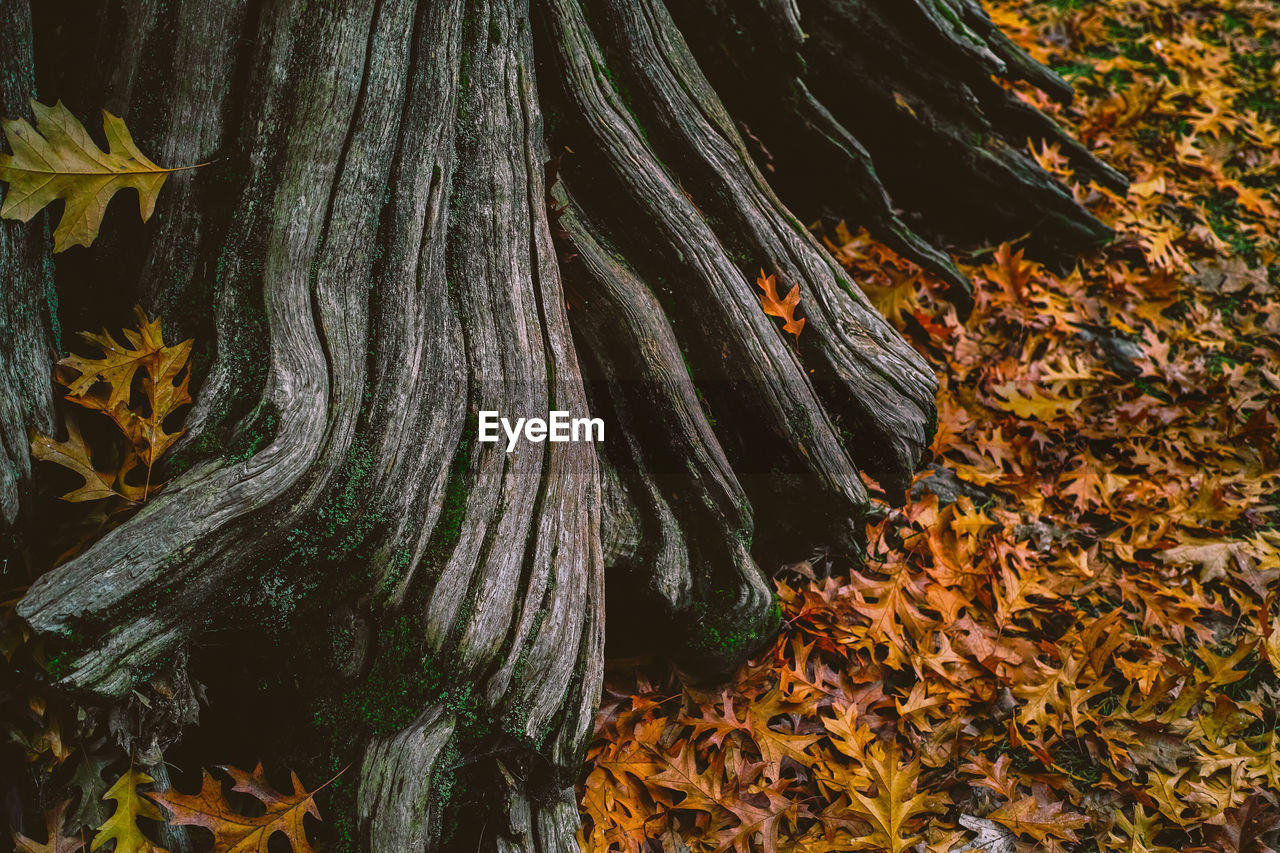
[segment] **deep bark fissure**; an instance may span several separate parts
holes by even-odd
[[[341,843],[378,851],[435,849],[459,840],[497,850],[573,850],[576,779],[602,680],[606,571],[622,627],[651,626],[649,642],[702,677],[724,673],[769,638],[778,621],[760,560],[781,540],[852,545],[869,498],[862,471],[900,497],[933,436],[935,379],[926,363],[886,324],[785,203],[798,198],[816,215],[838,211],[941,275],[963,309],[968,285],[946,252],[972,210],[1012,206],[983,227],[1013,238],[1019,212],[1045,206],[1040,247],[1077,248],[1106,232],[1010,141],[1027,131],[1061,143],[1085,175],[1122,180],[990,78],[1014,73],[1063,98],[1070,87],[1023,56],[969,0],[755,0],[732,10],[721,0],[665,5],[659,0],[356,0],[314,6],[298,0],[190,0],[105,6],[93,18],[58,0],[30,19],[26,2],[5,5],[0,107],[22,115],[43,59],[41,98],[90,97],[126,117],[143,147],[167,165],[219,161],[172,180],[146,229],[110,211],[98,246],[59,258],[58,286],[75,298],[60,316],[79,325],[93,307],[83,279],[96,257],[109,260],[105,294],[166,313],[166,329],[197,333],[196,397],[167,487],[133,517],[33,583],[18,612],[59,654],[55,677],[66,692],[134,714],[149,748],[171,749],[193,712],[159,693],[157,677],[189,685],[185,656],[216,670],[202,638],[237,636],[270,691],[215,673],[228,701],[263,702],[287,694],[312,719],[278,746],[331,736],[334,755],[308,759],[318,773],[355,760],[354,781],[334,785]],[[26,430],[54,431],[50,370],[57,327],[45,226],[0,224],[0,270],[11,284],[1,318],[17,343],[0,354],[0,518],[17,554],[34,528]],[[513,418],[607,413],[606,444],[484,444],[473,420],[483,408]],[[793,341],[759,308],[756,268],[801,287],[805,332]],[[289,685],[290,669],[253,646],[260,637],[302,654],[306,685]],[[938,155],[927,191],[912,186],[909,157]],[[469,832],[460,810],[484,807],[491,820]],[[894,209],[901,191],[928,227]],[[567,148],[555,184],[547,151]],[[977,187],[992,190],[992,202],[963,199]],[[801,186],[827,170],[831,186]]]

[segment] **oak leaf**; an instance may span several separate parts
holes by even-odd
[[[1052,421],[1075,411],[1082,403],[1081,399],[1066,398],[1055,394],[1041,394],[1033,390],[1029,395],[1018,388],[1018,382],[1006,382],[992,386],[994,404],[999,408],[1013,413],[1021,418],[1030,418],[1045,421]]]
[[[869,744],[865,751],[865,763],[851,774],[853,778],[849,790],[852,811],[871,825],[872,833],[866,840],[893,853],[902,853],[910,848],[919,840],[917,836],[907,836],[907,823],[913,816],[932,810],[931,798],[917,791],[921,764],[917,759],[903,765],[897,744],[876,741]],[[866,792],[873,787],[874,793]]]
[[[99,358],[71,354],[58,362],[55,379],[66,388],[66,399],[87,409],[105,414],[129,443],[115,470],[103,472],[94,467],[90,450],[74,418],[66,418],[68,438],[64,443],[36,433],[32,439],[32,454],[38,459],[54,462],[75,472],[85,479],[85,485],[62,496],[69,502],[91,501],[116,496],[137,504],[160,486],[151,484],[152,467],[183,433],[181,429],[170,432],[165,423],[179,408],[191,402],[187,365],[193,342],[189,339],[171,346],[164,345],[160,317],[151,320],[140,306],[135,306],[138,329],[124,329],[122,342],[104,330],[101,334],[82,332],[80,337],[102,351]],[[129,482],[129,475],[139,466],[146,468],[146,483],[140,486]],[[133,404],[135,385],[140,389],[143,403]]]
[[[78,792],[77,803],[68,816],[72,826],[99,826],[106,820],[107,814],[102,798],[108,787],[101,773],[111,763],[110,759],[89,754],[81,750],[81,759],[71,779],[68,783],[68,787]]]
[[[43,843],[37,842],[17,832],[13,835],[16,851],[20,853],[75,853],[84,847],[84,838],[63,835],[63,816],[69,803],[65,802],[46,813],[47,841]]]
[[[5,120],[2,126],[13,154],[0,154],[0,180],[9,183],[0,216],[25,222],[56,199],[64,200],[64,209],[54,233],[54,252],[60,252],[75,245],[89,246],[97,235],[107,206],[115,193],[130,187],[138,192],[141,218],[145,222],[151,217],[158,194],[170,172],[177,170],[159,167],[139,151],[122,119],[103,110],[103,125],[110,151],[103,152],[78,120],[59,102],[50,107],[31,101],[36,123],[34,128],[24,119]]]
[[[102,799],[116,800],[117,805],[115,811],[100,827],[91,844],[91,851],[98,851],[111,841],[115,842],[114,853],[168,853],[156,846],[142,834],[137,822],[139,818],[162,820],[162,816],[154,804],[141,796],[137,789],[142,785],[149,784],[154,780],[148,775],[131,767],[111,786]]]
[[[1162,828],[1157,819],[1158,815],[1148,815],[1141,803],[1135,803],[1131,812],[1132,820],[1122,812],[1116,814],[1116,826],[1128,839],[1122,846],[1118,843],[1111,848],[1126,853],[1177,853],[1174,849],[1157,843],[1155,839]]]
[[[1232,566],[1246,566],[1248,559],[1247,546],[1242,543],[1229,541],[1187,543],[1157,552],[1155,556],[1163,562],[1172,565],[1188,564],[1200,567],[1200,581],[1204,582],[1225,577]]]
[[[813,760],[806,750],[823,737],[821,733],[802,734],[773,728],[769,724],[773,718],[795,711],[781,689],[775,688],[763,695],[755,697],[746,709],[745,718],[754,741],[764,761],[771,766],[778,766],[784,757],[790,757],[802,766]]]
[[[230,766],[221,767],[234,781],[232,790],[251,795],[263,804],[266,812],[258,816],[247,816],[239,813],[225,800],[220,782],[206,771],[200,793],[193,795],[182,794],[175,790],[149,794],[150,798],[166,808],[171,814],[169,822],[174,825],[200,826],[215,834],[215,849],[222,853],[267,853],[269,840],[277,833],[282,833],[297,853],[314,853],[305,833],[304,819],[307,814],[320,818],[313,794],[306,792],[296,774],[292,774],[293,793],[282,794],[274,790],[266,779],[260,763],[251,774]]]
[[[1276,853],[1265,839],[1272,836],[1280,826],[1280,810],[1275,801],[1275,795],[1255,792],[1248,795],[1242,805],[1225,809],[1223,825],[1206,827],[1206,837],[1215,843],[1216,847],[1224,853]]]
[[[100,473],[93,465],[88,447],[74,420],[68,418],[66,423],[68,434],[67,442],[59,442],[52,438],[37,434],[32,438],[32,454],[36,459],[55,463],[74,472],[85,479],[84,485],[61,496],[62,500],[73,502],[93,501],[116,496],[135,502],[141,500],[144,489],[125,483],[123,470],[112,474]]]
[[[182,435],[182,429],[169,434],[163,426],[167,417],[191,400],[189,392],[189,372],[185,370],[193,344],[193,338],[168,347],[164,344],[160,317],[152,321],[140,306],[134,306],[139,328],[123,330],[123,343],[104,330],[101,334],[81,332],[79,336],[103,352],[102,358],[89,358],[72,354],[59,361],[60,380],[67,388],[67,399],[89,409],[103,412],[113,420],[139,453],[141,463],[149,467]],[[147,413],[141,416],[129,406],[138,371],[143,370],[140,385],[147,402]],[[100,392],[100,385],[106,385],[106,394]]]
[[[797,340],[805,324],[805,319],[795,319],[794,313],[799,304],[800,296],[798,284],[793,286],[785,298],[779,298],[775,275],[766,276],[762,269],[756,283],[765,292],[759,297],[762,308],[767,315],[778,317],[784,320],[784,331],[795,335]]]
[[[1014,252],[1008,242],[998,246],[993,255],[994,263],[984,267],[984,272],[990,281],[1000,286],[1006,300],[1015,301],[1022,298],[1030,282],[1039,270],[1038,266],[1024,259],[1024,248]]]
[[[1015,832],[1028,835],[1038,842],[1042,842],[1051,837],[1073,842],[1079,841],[1074,831],[1088,825],[1088,816],[1063,811],[1063,805],[1059,802],[1050,803],[1039,801],[1034,797],[1029,796],[1004,805],[988,815],[988,819],[1004,826]]]

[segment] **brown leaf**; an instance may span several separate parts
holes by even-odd
[[[47,841],[43,843],[37,842],[19,833],[14,832],[14,842],[18,853],[75,853],[83,848],[85,842],[82,837],[69,836],[63,835],[63,816],[69,804],[69,800],[46,812]]]
[[[1275,853],[1274,849],[1264,841],[1264,837],[1280,829],[1280,811],[1274,799],[1275,794],[1266,795],[1256,792],[1249,795],[1241,806],[1225,809],[1223,826],[1209,826],[1206,831],[1207,839],[1215,842],[1215,848],[1223,853]]]
[[[1089,824],[1089,818],[1082,814],[1064,812],[1062,802],[1047,803],[1039,801],[1034,797],[1029,796],[1008,804],[987,815],[988,819],[1004,826],[1015,832],[1028,835],[1038,842],[1043,842],[1050,837],[1072,842],[1079,841],[1075,831]]]
[[[186,795],[173,790],[147,795],[171,813],[170,824],[200,826],[215,834],[215,848],[221,853],[267,853],[269,839],[277,833],[282,833],[297,853],[314,853],[305,833],[304,818],[309,814],[318,819],[320,815],[312,794],[305,790],[296,774],[292,774],[293,793],[288,795],[277,792],[268,784],[261,763],[251,774],[230,766],[221,767],[234,781],[233,790],[251,795],[265,806],[265,814],[258,816],[245,816],[235,811],[223,796],[220,782],[206,771],[201,792],[195,795]]]
[[[102,351],[99,359],[72,354],[59,361],[55,378],[67,388],[66,400],[108,416],[129,444],[116,470],[105,473],[97,471],[91,461],[91,454],[73,417],[66,418],[69,440],[61,443],[40,434],[32,437],[33,456],[69,468],[86,479],[86,485],[62,497],[66,501],[79,502],[118,496],[135,503],[144,499],[160,485],[151,483],[151,470],[158,458],[180,437],[183,431],[168,432],[164,421],[191,400],[187,364],[193,342],[188,340],[173,346],[164,345],[160,318],[151,321],[141,307],[135,307],[138,329],[124,329],[122,343],[105,331],[101,334],[81,333],[81,337]],[[146,482],[142,487],[128,483],[131,472],[141,466],[146,468]],[[145,403],[136,408],[132,405],[135,382],[140,387]]]
[[[167,433],[163,425],[166,418],[191,400],[188,389],[190,373],[183,373],[194,341],[188,340],[169,347],[164,344],[160,318],[151,321],[141,306],[134,306],[139,328],[123,330],[124,342],[118,341],[105,330],[100,334],[81,333],[81,337],[102,351],[102,358],[88,358],[72,354],[58,362],[69,376],[61,380],[67,387],[67,400],[108,415],[137,449],[142,463],[149,467],[183,432]],[[149,412],[141,416],[130,408],[133,386],[139,369],[144,371],[141,384]],[[98,388],[99,384],[107,386],[105,397]]]
[[[85,481],[84,485],[61,496],[62,500],[73,502],[91,501],[116,496],[135,502],[142,499],[143,489],[126,484],[119,472],[112,474],[105,474],[96,470],[93,465],[88,448],[74,420],[68,417],[66,424],[69,438],[66,442],[59,442],[49,437],[37,434],[32,438],[32,454],[36,459],[55,463],[80,475]]]

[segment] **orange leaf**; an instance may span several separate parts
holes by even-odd
[[[795,335],[797,339],[806,322],[803,318],[796,320],[793,314],[800,301],[799,286],[795,284],[784,299],[779,298],[774,275],[765,276],[762,269],[756,283],[765,292],[760,297],[761,306],[767,315],[783,318],[784,322],[784,331]]]

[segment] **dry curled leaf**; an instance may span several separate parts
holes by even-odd
[[[149,467],[181,436],[182,430],[170,433],[164,427],[165,420],[183,405],[191,402],[187,364],[193,343],[190,339],[168,347],[164,344],[160,317],[150,320],[141,306],[135,306],[138,328],[123,330],[123,343],[104,330],[101,334],[81,332],[81,338],[103,351],[102,358],[88,358],[72,354],[57,363],[65,372],[58,377],[67,388],[67,399],[86,408],[103,412],[113,420],[138,453],[140,463]],[[141,415],[129,406],[135,379],[141,369],[140,386],[147,405]]]
[[[114,496],[136,504],[160,487],[152,482],[151,471],[157,460],[182,435],[183,430],[170,431],[164,424],[178,409],[191,402],[187,365],[193,343],[190,339],[169,347],[164,344],[160,318],[151,321],[141,307],[134,308],[139,328],[123,330],[123,343],[108,333],[81,333],[81,337],[103,353],[97,358],[72,354],[59,361],[55,378],[66,387],[66,399],[92,411],[101,412],[111,420],[125,440],[124,452],[110,455],[117,460],[114,468],[103,472],[94,463],[93,454],[73,416],[66,419],[68,438],[64,443],[36,433],[31,441],[34,458],[59,464],[85,478],[85,485],[62,496],[69,502],[93,501]],[[130,475],[139,467],[146,470],[143,484],[134,483]],[[135,385],[141,397],[135,404]]]

